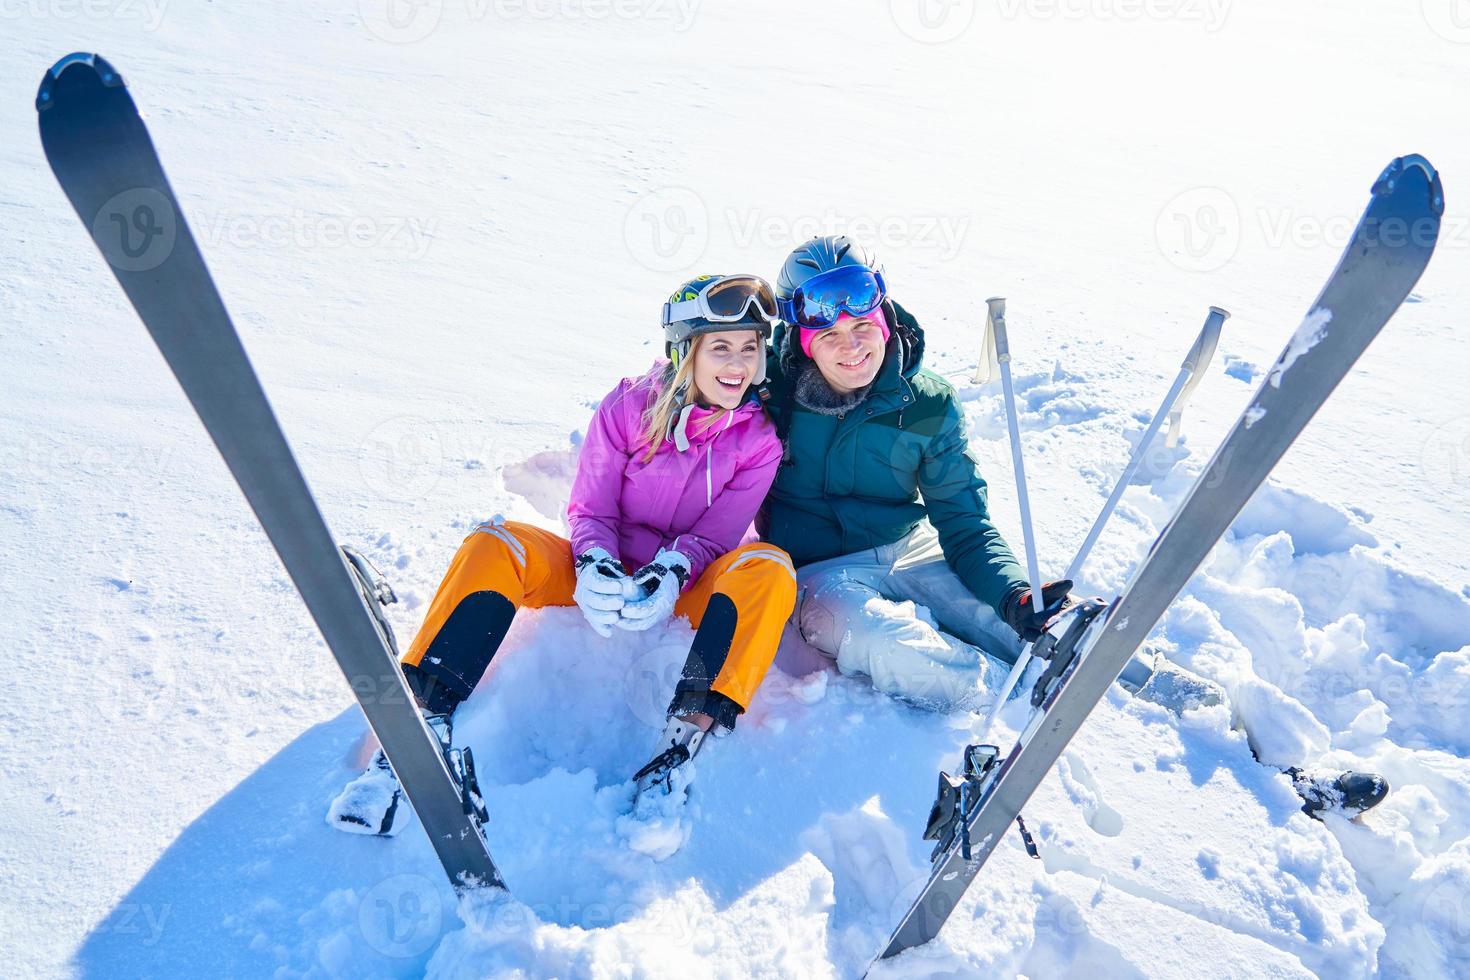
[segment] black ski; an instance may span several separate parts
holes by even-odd
[[[945,777],[926,837],[939,840],[929,881],[897,926],[879,959],[891,957],[933,939],[1048,771],[1134,653],[1272,469],[1407,296],[1428,263],[1438,237],[1444,198],[1439,176],[1426,159],[1416,155],[1395,159],[1373,185],[1371,201],[1345,252],[1307,316],[1120,595],[1106,611],[1078,630],[1082,608],[1067,613],[1051,626],[1056,649],[1034,712],[1010,754],[997,763],[993,746],[967,749],[963,778]]]
[[[456,889],[504,886],[487,850],[473,802],[465,799],[434,736],[424,722],[346,562],[326,526],[241,343],[168,182],[146,128],[120,75],[98,55],[72,54],[51,67],[43,80],[36,100],[42,145],[58,181],[178,380],[261,523],[338,662]]]

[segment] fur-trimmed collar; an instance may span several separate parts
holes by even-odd
[[[860,389],[842,395],[831,388],[824,378],[815,362],[808,359],[798,366],[794,389],[794,400],[804,408],[820,414],[839,416],[855,408],[865,400],[872,388],[872,383]]]

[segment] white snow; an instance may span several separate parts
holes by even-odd
[[[1082,539],[1212,302],[1234,313],[1172,449],[1153,447],[1086,568],[1080,589],[1109,596],[1122,585],[1313,300],[1389,158],[1421,151],[1442,169],[1452,209],[1431,270],[1171,609],[1156,636],[1174,659],[1224,684],[1231,703],[1176,716],[1113,689],[1025,811],[1043,860],[1005,840],[938,941],[874,972],[878,976],[1198,976],[1455,977],[1470,971],[1470,530],[1466,224],[1453,203],[1470,176],[1470,135],[1444,109],[1470,79],[1469,40],[1446,0],[1115,4],[746,2],[302,4],[24,4],[0,10],[0,209],[8,232],[0,242],[0,547],[12,692],[0,701],[0,961],[11,976],[857,976],[925,877],[929,846],[919,839],[940,768],[953,769],[980,716],[922,714],[839,675],[792,635],[738,731],[703,747],[685,811],[629,820],[627,778],[647,759],[690,636],[688,625],[601,640],[569,609],[523,615],[456,731],[474,750],[511,896],[455,903],[415,822],[389,841],[329,829],[326,806],[368,757],[354,700],[239,493],[42,161],[31,100],[44,68],[71,49],[101,50],[128,79],[237,324],[334,531],[380,564],[403,600],[389,615],[406,643],[463,534],[494,514],[557,528],[581,430],[600,395],[660,351],[655,311],[672,287],[694,271],[774,271],[791,245],[815,232],[853,231],[880,249],[894,293],[927,327],[929,365],[956,380],[999,523],[1019,548],[1019,523],[999,391],[969,383],[988,295],[1004,294],[1042,563],[1059,572]],[[1286,776],[1253,760],[1245,731],[1265,759],[1383,771],[1394,793],[1359,823],[1305,818]]]

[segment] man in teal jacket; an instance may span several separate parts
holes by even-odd
[[[786,446],[785,458],[762,513],[761,535],[788,552],[798,567],[797,623],[807,641],[836,660],[843,673],[868,675],[878,690],[939,707],[953,706],[977,695],[986,669],[980,651],[1013,663],[1023,638],[1034,639],[1042,622],[1065,602],[1070,582],[1047,585],[1042,616],[1033,616],[1026,575],[988,513],[986,486],[968,446],[963,413],[950,382],[923,367],[924,333],[915,319],[886,296],[880,268],[863,248],[840,236],[814,239],[791,253],[777,282],[784,323],[777,328],[770,368],[770,407]]]
[[[932,707],[973,706],[984,696],[985,653],[1008,663],[1068,601],[1069,581],[1046,584],[1040,614],[1033,614],[1031,593],[1022,570],[988,513],[985,483],[969,450],[962,411],[948,382],[922,367],[923,333],[915,319],[888,298],[880,270],[869,253],[842,236],[813,239],[790,254],[776,284],[783,325],[775,332],[769,405],[785,445],[785,458],[761,514],[762,535],[788,552],[797,566],[798,598],[794,615],[805,640],[836,660],[843,673],[868,675],[877,689]],[[1127,688],[1178,713],[1190,707],[1221,703],[1224,689],[1144,648],[1125,668],[1119,681]],[[1310,815],[1332,810],[1351,815],[1375,806],[1389,790],[1378,774],[1285,768]]]

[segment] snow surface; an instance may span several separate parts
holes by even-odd
[[[789,246],[817,231],[853,230],[880,248],[894,292],[927,326],[931,366],[957,379],[1001,525],[1020,543],[999,394],[969,378],[988,295],[1006,295],[1040,555],[1064,568],[1212,302],[1234,312],[1175,448],[1151,451],[1085,571],[1085,591],[1116,591],[1309,308],[1381,168],[1396,153],[1424,152],[1444,173],[1450,207],[1439,254],[1414,295],[1166,616],[1158,637],[1176,659],[1226,685],[1231,704],[1175,716],[1113,690],[1026,810],[1043,860],[1006,841],[937,942],[881,969],[881,976],[1219,976],[1450,977],[1470,972],[1470,523],[1463,494],[1470,468],[1467,226],[1457,195],[1470,176],[1470,135],[1448,110],[1470,80],[1470,40],[1449,0],[1117,3],[728,2],[320,4],[55,2],[0,7],[1,363],[0,542],[13,687],[0,702],[0,961],[9,976],[856,976],[924,877],[928,848],[919,839],[938,770],[954,766],[980,718],[921,714],[840,676],[792,637],[736,734],[705,747],[685,813],[662,826],[628,827],[625,778],[646,759],[689,629],[598,639],[570,609],[523,616],[458,729],[475,750],[492,817],[490,839],[515,898],[456,905],[415,825],[391,841],[335,834],[322,819],[329,801],[367,756],[353,699],[238,492],[42,162],[31,101],[43,69],[68,50],[102,50],[129,79],[231,309],[334,531],[379,562],[405,601],[390,612],[401,639],[411,635],[461,535],[494,513],[557,527],[579,432],[600,395],[657,353],[654,310],[693,271],[773,271]],[[1381,770],[1395,792],[1360,823],[1305,818],[1285,776],[1252,760],[1245,730],[1264,759]]]

